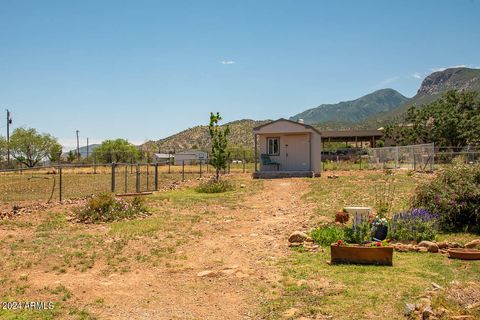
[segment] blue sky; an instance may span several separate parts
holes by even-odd
[[[329,1],[313,0],[159,1],[100,1],[0,0],[0,109],[11,109],[15,127],[26,126],[53,134],[67,147],[74,146],[75,130],[79,130],[83,145],[87,136],[94,142],[109,138],[124,137],[137,144],[148,139],[158,139],[195,125],[207,123],[209,111],[220,111],[226,121],[248,118],[255,119],[272,119],[289,116],[320,104],[353,99],[381,88],[392,87],[408,97],[414,95],[424,77],[436,69],[460,65],[480,67],[480,1],[476,0],[375,0]],[[3,119],[0,125],[3,136],[5,128]]]

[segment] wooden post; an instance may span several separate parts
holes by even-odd
[[[146,167],[146,190],[149,191],[149,165],[147,162]]]
[[[243,168],[243,173],[247,172],[246,171],[246,155],[244,150],[243,153],[243,162],[242,160]]]
[[[62,193],[63,189],[62,178],[62,169],[61,160],[59,160],[59,201],[62,202]]]
[[[200,178],[202,178],[202,161],[199,162],[200,174]]]
[[[155,163],[155,191],[158,191],[158,163]]]
[[[254,154],[255,160],[254,158],[255,164],[254,169],[256,173],[258,171],[257,162],[258,157],[257,144],[257,136],[258,135],[254,134]]]
[[[125,168],[124,176],[125,180],[124,191],[126,194],[128,190],[128,165],[126,165]]]
[[[136,192],[139,193],[140,193],[140,169],[139,164],[137,161],[136,168]]]
[[[182,181],[185,181],[185,160],[182,160]]]
[[[115,162],[112,162],[111,167],[111,192],[114,193],[115,193]]]

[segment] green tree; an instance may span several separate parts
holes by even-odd
[[[468,92],[451,90],[443,94],[441,98],[431,103],[418,107],[414,105],[407,112],[404,124],[396,126],[387,126],[385,132],[387,137],[392,139],[398,144],[403,144],[428,143],[433,142],[440,146],[447,146],[460,147],[471,144],[480,144],[480,103],[476,92]]]
[[[106,140],[102,142],[102,144],[93,151],[93,156],[96,157],[97,161],[109,163],[112,162],[126,162],[137,161],[141,156],[140,152],[135,145],[131,144],[127,140],[123,139],[117,139],[113,140]]]
[[[218,123],[222,118],[218,112],[215,114],[211,112],[210,115],[209,132],[211,139],[211,145],[210,164],[215,168],[216,172],[215,178],[218,182],[220,170],[225,169],[227,165],[227,161],[230,157],[230,153],[228,150],[228,141],[227,137],[230,131],[228,126],[221,128]]]
[[[71,163],[72,162],[74,162],[77,158],[75,151],[74,153],[73,150],[70,150],[67,155],[67,161]]]
[[[6,139],[2,136],[0,136],[0,161],[3,161],[5,159],[7,152],[7,143]]]
[[[57,159],[60,155],[62,147],[54,137],[49,134],[43,134],[39,133],[33,128],[16,128],[13,132],[10,138],[10,148],[12,157],[17,161],[29,167],[34,167],[41,161],[47,159]]]

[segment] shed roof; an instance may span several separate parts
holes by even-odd
[[[291,123],[297,125],[302,126],[306,129],[308,129],[312,130],[317,133],[321,135],[321,132],[313,126],[302,123],[295,121],[290,120],[282,118],[275,120],[253,128],[254,131],[258,131],[263,128],[270,125],[281,121]]]

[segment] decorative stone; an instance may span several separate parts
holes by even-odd
[[[471,241],[466,244],[465,243],[465,248],[473,249],[476,248],[480,248],[480,239],[476,239],[472,241]]]
[[[290,236],[288,240],[291,243],[301,243],[308,239],[309,237],[306,233],[299,231],[294,231]]]
[[[424,247],[428,249],[428,252],[435,253],[437,253],[439,250],[439,248],[437,244],[433,242],[427,241],[422,241],[417,245],[420,247]]]

